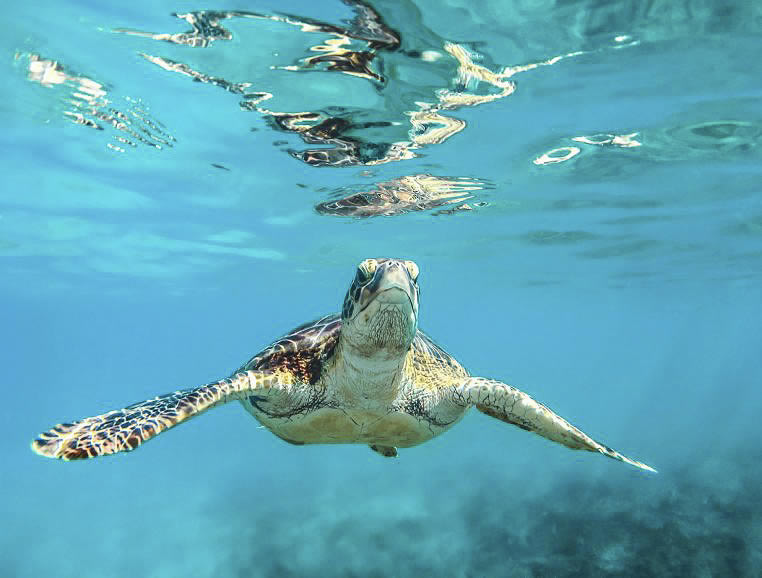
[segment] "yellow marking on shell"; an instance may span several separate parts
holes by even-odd
[[[301,382],[295,377],[294,373],[288,370],[284,369],[276,369],[273,373],[274,381],[282,386],[295,385]],[[265,385],[265,387],[269,387],[269,385]]]
[[[411,350],[408,354],[403,367],[403,375],[416,388],[430,391],[434,391],[457,386],[469,377],[466,370],[444,352],[435,353],[432,345],[419,334],[415,339]]]

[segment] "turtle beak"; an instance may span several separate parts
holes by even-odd
[[[395,261],[391,261],[380,264],[373,279],[365,289],[366,304],[362,307],[363,311],[371,302],[376,301],[392,305],[409,306],[415,319],[417,319],[418,307],[417,290],[406,267],[402,263]]]
[[[344,343],[353,348],[358,355],[366,356],[399,357],[409,348],[416,334],[418,321],[418,290],[410,271],[406,262],[389,259],[374,260],[373,277],[363,285],[357,287],[357,280],[353,285],[345,300],[345,307],[342,315],[346,322],[342,329],[342,336]]]

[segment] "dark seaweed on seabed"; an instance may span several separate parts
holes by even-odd
[[[585,576],[630,577],[761,576],[762,556],[762,454],[734,455],[716,460],[711,474],[705,474],[691,462],[647,482],[618,474],[596,479],[561,476],[544,491],[527,498],[526,487],[514,490],[518,480],[480,471],[479,476],[467,475],[446,488],[447,499],[424,497],[417,508],[395,507],[350,511],[328,507],[313,509],[308,526],[294,525],[301,505],[278,503],[278,512],[259,507],[231,520],[240,545],[217,569],[221,575],[274,577],[311,575],[399,577],[438,576],[580,577]],[[294,557],[293,545],[310,543],[307,550]],[[263,531],[276,539],[257,540]]]

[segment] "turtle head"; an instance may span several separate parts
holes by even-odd
[[[380,258],[363,260],[358,266],[355,277],[346,295],[342,311],[342,339],[357,354],[368,357],[380,356],[389,358],[403,355],[410,347],[417,330],[418,318],[418,266],[412,261]]]

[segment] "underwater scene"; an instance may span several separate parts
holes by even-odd
[[[351,577],[762,576],[762,3],[753,1],[669,0],[357,0],[54,2],[7,4],[0,37],[2,147],[0,193],[0,300],[2,384],[0,491],[0,577]]]

